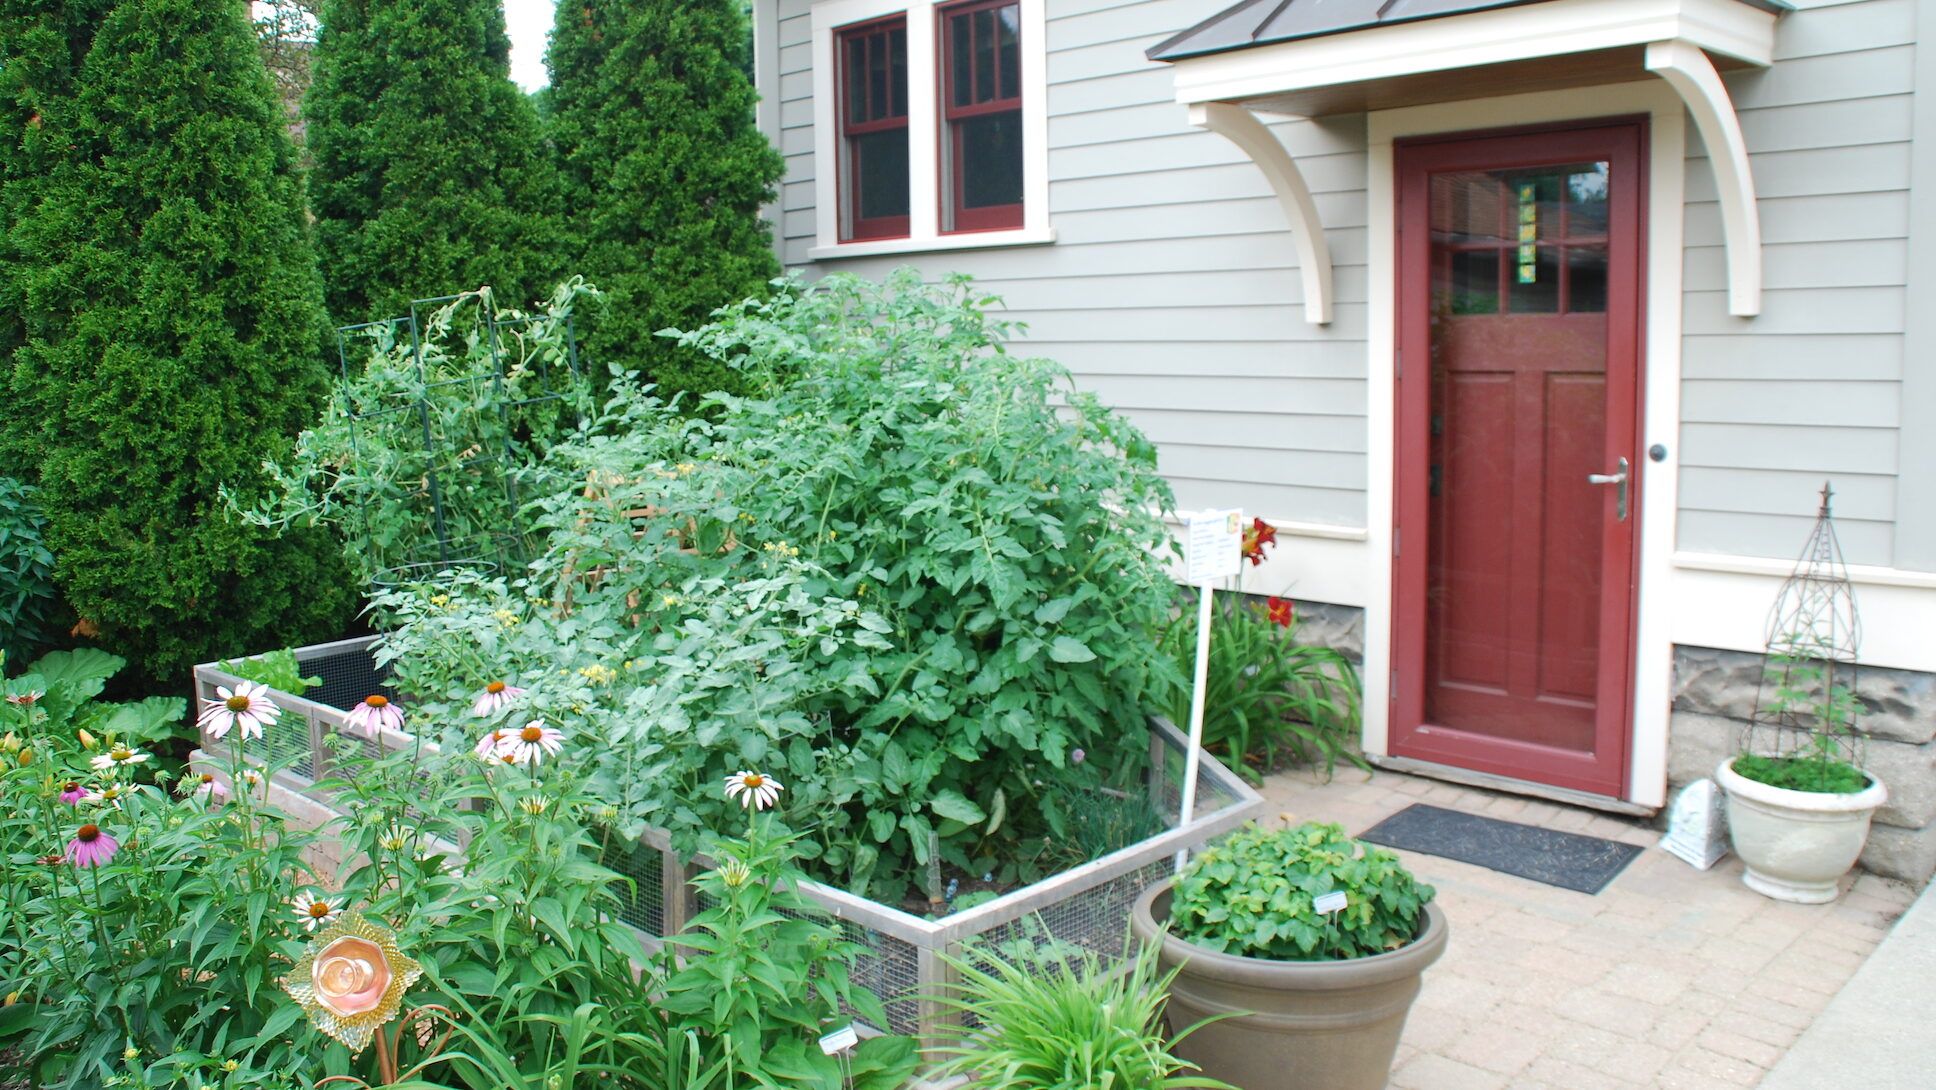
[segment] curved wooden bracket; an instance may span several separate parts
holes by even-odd
[[[1248,109],[1231,103],[1213,102],[1190,105],[1190,123],[1221,135],[1243,150],[1264,173],[1286,214],[1298,251],[1307,321],[1315,325],[1330,324],[1333,314],[1332,261],[1314,199],[1293,157],[1278,138]]]
[[[1707,54],[1691,42],[1677,39],[1649,43],[1645,57],[1646,68],[1664,78],[1686,104],[1708,153],[1721,209],[1729,278],[1729,311],[1734,316],[1751,317],[1760,314],[1762,285],[1761,240],[1755,191],[1745,141],[1727,89]]]

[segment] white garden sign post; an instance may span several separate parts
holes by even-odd
[[[1197,638],[1188,741],[1179,823],[1185,826],[1192,820],[1200,765],[1212,611],[1213,584],[1217,580],[1236,576],[1241,572],[1242,528],[1241,509],[1201,511],[1188,516],[1186,549],[1187,581],[1199,588]],[[1185,864],[1187,852],[1179,850],[1175,861],[1179,873]]]

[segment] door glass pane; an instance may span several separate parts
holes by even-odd
[[[1517,237],[1508,227],[1504,191],[1500,179],[1490,174],[1475,172],[1447,172],[1433,175],[1431,179],[1431,223],[1434,240],[1439,242],[1506,241]]]
[[[1602,162],[1569,169],[1567,177],[1567,236],[1577,239],[1605,236],[1607,230],[1609,173],[1607,163]]]
[[[1568,300],[1566,309],[1570,313],[1604,313],[1607,308],[1608,251],[1602,246],[1566,248],[1568,288]]]
[[[910,215],[908,134],[905,127],[853,137],[853,166],[856,182],[859,187],[858,214],[864,219]]]
[[[1458,315],[1498,313],[1500,306],[1500,252],[1496,249],[1453,251],[1450,256],[1450,275],[1438,304],[1442,313]]]
[[[957,121],[961,141],[963,189],[962,206],[967,209],[1019,204],[1023,201],[1022,129],[1020,111],[1006,111]]]
[[[1508,293],[1508,311],[1515,314],[1548,314],[1559,312],[1560,295],[1559,252],[1555,246],[1537,246],[1532,248],[1531,261],[1517,248],[1512,252],[1513,264],[1507,273]]]

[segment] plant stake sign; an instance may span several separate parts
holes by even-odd
[[[1215,581],[1240,575],[1242,559],[1242,513],[1240,509],[1199,511],[1187,517],[1187,581],[1199,588],[1197,638],[1187,753],[1179,823],[1187,825],[1192,819],[1199,771],[1209,656],[1213,587]],[[1181,872],[1188,852],[1179,850],[1176,857],[1176,869]]]

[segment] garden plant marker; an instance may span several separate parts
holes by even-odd
[[[1241,573],[1243,534],[1241,509],[1199,511],[1187,519],[1187,581],[1199,587],[1197,638],[1188,741],[1179,823],[1186,826],[1193,817],[1197,778],[1199,774],[1208,668],[1214,580],[1236,576]],[[1179,849],[1174,862],[1179,873],[1185,864],[1187,851]]]

